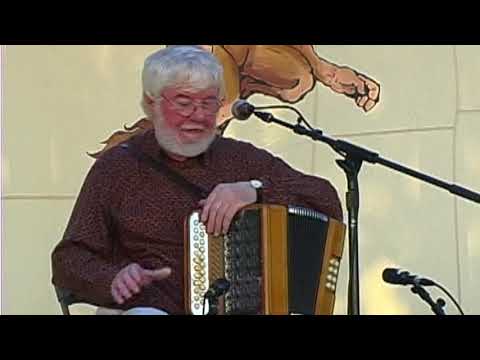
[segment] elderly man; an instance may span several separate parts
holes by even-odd
[[[91,168],[82,187],[63,238],[52,253],[53,284],[69,289],[89,303],[122,311],[141,309],[139,313],[160,313],[181,314],[185,313],[183,290],[184,268],[183,220],[194,210],[201,209],[201,219],[210,234],[226,233],[235,214],[245,206],[258,202],[309,207],[341,220],[342,210],[336,191],[328,181],[298,172],[273,155],[248,143],[218,136],[214,123],[224,95],[223,69],[214,56],[201,48],[192,46],[173,46],[156,52],[147,58],[142,75],[143,85],[142,106],[146,115],[154,125],[154,129],[134,137],[121,146],[114,147],[101,156]],[[163,173],[152,162],[171,171]]]

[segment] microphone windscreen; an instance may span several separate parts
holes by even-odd
[[[255,107],[246,101],[244,100],[237,100],[232,106],[231,111],[234,117],[239,120],[244,120],[248,119],[255,110]]]
[[[398,283],[399,279],[399,273],[398,269],[392,268],[387,268],[383,270],[382,276],[383,280],[388,283]]]

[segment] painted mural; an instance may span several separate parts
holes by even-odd
[[[261,94],[289,104],[295,104],[304,99],[315,87],[318,82],[330,91],[343,95],[365,112],[369,112],[376,106],[380,99],[380,84],[369,76],[361,73],[350,67],[335,64],[319,56],[316,52],[313,45],[199,45],[205,49],[213,53],[223,65],[226,85],[226,96],[224,104],[219,113],[217,124],[219,132],[223,134],[232,119],[231,106],[238,99],[246,100],[256,94]],[[147,118],[142,118],[130,126],[124,126],[123,130],[116,131],[106,140],[102,142],[103,149],[90,155],[96,158],[105,151],[139,133],[152,128],[152,124]]]

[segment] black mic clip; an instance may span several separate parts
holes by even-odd
[[[254,115],[258,117],[264,121],[268,123],[270,123],[274,120],[274,116],[270,113],[259,111],[254,111]]]
[[[222,296],[229,290],[230,286],[230,282],[225,279],[221,278],[214,281],[204,295],[204,299],[208,299],[209,306],[209,310],[208,315],[216,315],[218,312],[218,299]]]
[[[446,302],[441,298],[438,298],[436,302],[435,303],[429,293],[425,290],[423,286],[418,283],[415,283],[412,287],[411,289],[412,293],[416,294],[423,300],[430,305],[431,310],[437,315],[446,315],[444,309],[442,309],[446,306]]]

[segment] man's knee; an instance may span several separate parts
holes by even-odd
[[[136,307],[122,313],[124,314],[121,315],[169,315],[165,311],[158,309],[150,307]]]

